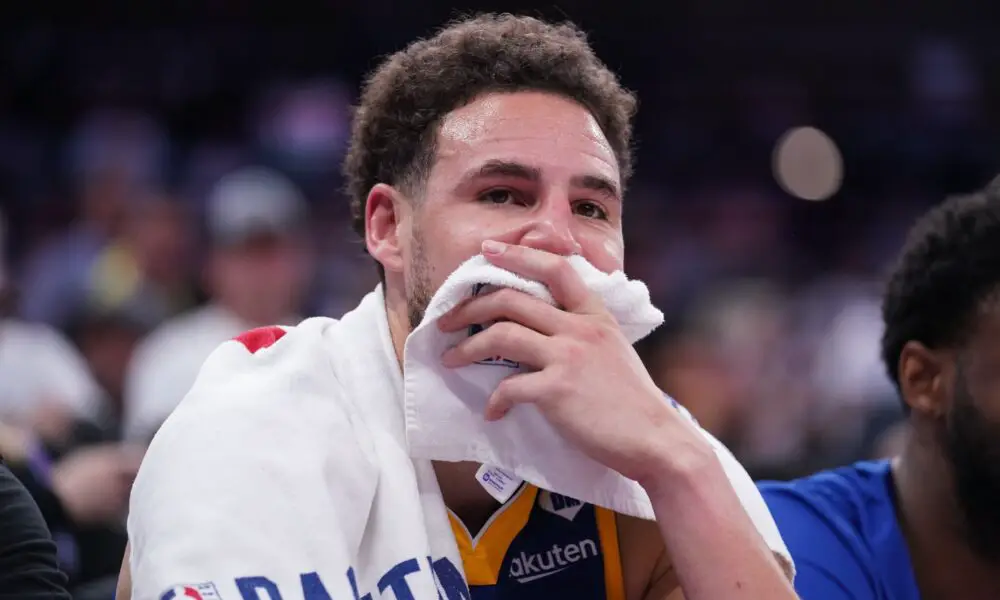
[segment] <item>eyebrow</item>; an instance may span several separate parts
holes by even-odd
[[[511,177],[535,183],[541,181],[541,171],[537,168],[528,166],[517,162],[498,160],[489,160],[479,167],[480,168],[472,173],[469,178],[504,177]]]
[[[542,179],[541,172],[538,168],[511,161],[497,160],[489,160],[463,179],[467,182],[478,178],[497,177],[510,177],[524,180],[533,183],[538,183]],[[592,190],[617,199],[621,197],[618,186],[608,178],[592,175],[576,175],[571,180],[571,186]]]
[[[620,200],[621,196],[617,186],[613,182],[606,178],[592,175],[585,175],[581,176],[576,176],[571,179],[571,185],[597,192],[615,199]]]

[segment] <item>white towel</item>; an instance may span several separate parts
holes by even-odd
[[[403,423],[401,374],[389,334],[382,291],[378,288],[342,319],[314,318],[288,329],[273,345],[251,352],[238,341],[224,342],[205,363],[192,389],[154,437],[132,490],[128,523],[133,600],[181,600],[197,593],[206,600],[245,598],[305,600],[356,598],[412,598],[416,600],[461,600],[469,597],[460,557],[431,461],[411,459],[407,454]]]
[[[441,366],[441,353],[468,336],[469,332],[442,333],[436,325],[438,318],[473,294],[488,293],[491,288],[511,287],[555,304],[547,287],[495,266],[479,255],[465,262],[448,277],[431,300],[421,323],[407,339],[404,352],[404,393],[407,441],[412,457],[445,461],[472,461],[501,468],[542,488],[637,517],[652,519],[652,510],[638,485],[594,461],[563,440],[534,407],[516,408],[499,421],[489,422],[482,417],[487,400],[502,379],[521,370],[519,366],[500,359],[450,370]],[[628,279],[622,271],[604,274],[578,255],[568,259],[588,287],[600,296],[630,342],[634,343],[662,324],[663,314],[651,304],[648,291],[642,282]]]
[[[649,521],[655,518],[649,498],[639,484],[594,461],[564,440],[532,405],[513,410],[499,421],[487,421],[482,417],[487,400],[502,379],[521,370],[520,366],[499,358],[451,370],[441,365],[441,354],[473,332],[442,333],[435,321],[467,297],[501,287],[510,287],[554,303],[546,287],[493,265],[480,255],[465,262],[449,276],[431,300],[422,322],[407,339],[404,351],[404,394],[407,444],[413,458],[453,462],[472,461],[500,469],[498,473],[527,481],[541,488]],[[630,342],[639,341],[663,322],[663,314],[651,304],[648,290],[642,282],[628,279],[622,271],[604,274],[578,255],[568,260],[590,289],[600,296]],[[747,511],[771,549],[784,560],[786,572],[794,572],[791,559],[771,515],[748,474],[724,446],[698,426],[715,450],[734,488]],[[672,403],[689,419],[690,414],[664,396],[664,403]]]
[[[415,600],[456,600],[469,597],[460,557],[431,460],[411,455],[407,445],[402,378],[390,338],[382,291],[379,287],[340,320],[314,317],[294,327],[223,344],[205,363],[192,389],[153,439],[132,490],[128,523],[133,600],[157,600],[199,595],[207,600],[266,597],[288,600],[313,600],[321,598],[411,597]],[[774,553],[788,557],[766,508],[744,472],[729,458],[742,477],[732,478],[738,490],[752,489],[759,505],[743,500]],[[633,513],[651,515],[645,494],[626,483],[622,487],[608,486],[609,495],[627,509],[629,496],[639,505]]]

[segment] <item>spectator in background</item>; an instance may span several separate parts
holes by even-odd
[[[9,313],[15,291],[6,276],[6,259],[0,251],[0,294],[3,298],[4,311],[0,313],[0,383],[4,392],[0,395],[0,422],[40,435],[51,445],[61,445],[66,442],[74,421],[85,421],[95,424],[103,424],[107,418],[107,407],[104,394],[90,373],[85,361],[70,342],[59,332],[46,325],[26,322]],[[4,247],[5,227],[4,218],[0,215],[0,248]]]
[[[121,232],[124,211],[136,188],[121,171],[110,170],[88,176],[79,183],[79,214],[70,229],[45,242],[29,257],[21,279],[22,294],[20,313],[29,320],[43,322],[56,327],[64,327],[86,299],[91,267],[107,244]]]
[[[0,379],[3,389],[0,399],[0,419],[10,424],[25,427],[43,434],[50,443],[62,443],[68,425],[75,420],[88,421],[97,425],[105,425],[109,416],[105,395],[92,376],[85,361],[71,343],[59,332],[44,325],[25,322],[9,316],[0,319]]]
[[[0,317],[0,455],[34,500],[57,543],[59,567],[69,576],[69,584],[77,599],[92,598],[106,600],[126,541],[123,528],[130,486],[139,465],[141,450],[115,444],[115,413],[106,393],[94,378],[84,357],[61,333],[47,325],[25,322],[6,314]],[[13,289],[0,276],[0,294],[9,296]],[[93,586],[94,596],[75,594],[80,586]],[[0,599],[11,589],[22,589],[0,587]],[[20,508],[0,504],[0,510]],[[0,548],[0,570],[4,557]],[[14,493],[4,487],[0,493]]]
[[[23,486],[4,465],[0,463],[0,600],[68,600],[69,596],[65,589],[65,575],[57,568],[55,547],[36,506]]]
[[[183,314],[165,323],[139,345],[128,368],[125,385],[124,434],[130,440],[148,440],[191,387],[203,362],[219,344],[247,330],[265,325],[298,323],[297,313],[309,280],[311,262],[306,239],[307,206],[299,190],[287,179],[276,172],[259,168],[247,168],[223,177],[212,192],[207,204],[207,223],[211,246],[206,271],[206,287],[211,300],[208,305]]]
[[[79,306],[75,315],[126,311],[141,315],[142,320],[159,323],[194,305],[194,291],[190,284],[192,243],[191,222],[179,201],[172,197],[156,192],[140,192],[133,198],[126,212],[121,234],[109,242],[97,256],[90,267],[83,306]]]
[[[88,598],[106,600],[111,598],[122,553],[127,542],[124,527],[130,488],[141,461],[142,449],[110,443],[80,447],[61,454],[38,443],[37,438],[18,430],[12,430],[0,423],[0,446],[11,471],[23,484],[39,507],[43,517],[57,544],[59,567],[69,576],[69,586],[77,600]]]
[[[796,459],[804,454],[809,445],[808,416],[810,398],[807,387],[801,379],[802,357],[788,344],[793,327],[788,308],[788,296],[777,286],[765,279],[739,279],[725,285],[716,285],[714,289],[698,298],[693,318],[709,335],[716,345],[737,396],[733,402],[738,412],[739,427],[732,441],[748,470],[755,478],[766,474],[784,476]]]
[[[1000,599],[1000,421],[1000,177],[980,193],[954,198],[927,213],[913,228],[888,285],[883,302],[882,358],[909,414],[897,459],[859,463],[788,483],[762,483],[760,487],[798,567],[796,587],[804,600],[909,600],[949,598]]]
[[[797,346],[802,348],[802,354],[809,357],[803,373],[811,395],[808,424],[812,432],[811,451],[825,465],[846,463],[866,457],[872,452],[875,438],[902,417],[897,396],[880,363],[879,339],[883,328],[878,287],[873,278],[833,274],[800,291],[794,307],[798,315]],[[817,470],[814,465],[808,472]]]
[[[143,114],[124,111],[98,111],[84,118],[71,138],[67,150],[67,160],[74,189],[78,196],[79,214],[71,229],[48,241],[38,249],[27,265],[23,276],[21,313],[30,320],[44,322],[59,328],[65,327],[85,302],[92,287],[91,270],[106,246],[122,234],[128,209],[137,198],[156,184],[163,166],[168,144],[165,135],[156,122]]]
[[[125,305],[145,313],[147,318],[162,321],[191,306],[194,298],[190,284],[191,248],[190,224],[181,202],[161,192],[132,187],[114,192],[125,196],[114,210],[114,225],[99,235],[90,229],[82,229],[72,232],[39,255],[27,275],[22,312],[31,319],[48,323],[63,329],[69,328],[86,312],[115,310]],[[79,252],[70,258],[63,253]]]
[[[124,410],[124,391],[126,371],[137,346],[157,323],[143,306],[128,305],[106,310],[92,309],[84,312],[70,327],[70,336],[86,361],[92,374],[106,394],[110,418],[106,428],[92,437],[93,441],[104,439],[121,439],[122,433],[121,429]]]

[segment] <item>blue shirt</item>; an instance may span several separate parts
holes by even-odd
[[[891,469],[888,460],[858,463],[785,483],[761,482],[759,487],[797,566],[796,589],[803,600],[921,600],[907,547],[896,516]]]

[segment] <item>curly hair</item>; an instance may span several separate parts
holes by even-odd
[[[1000,289],[1000,176],[984,189],[973,194],[950,198],[924,215],[910,230],[902,251],[888,281],[882,305],[884,327],[882,342],[882,358],[891,380],[899,388],[899,358],[907,341],[918,341],[930,348],[958,347],[966,342],[985,303],[995,299]]]
[[[591,112],[604,133],[617,159],[623,187],[632,171],[632,122],[638,102],[633,94],[621,86],[617,76],[598,59],[580,29],[569,23],[553,25],[534,18],[507,14],[486,14],[450,23],[429,39],[419,40],[390,56],[366,79],[354,117],[349,147],[343,166],[351,206],[353,230],[364,236],[366,199],[373,186],[382,182],[415,192],[424,181],[433,164],[438,126],[446,115],[486,93],[528,90],[552,92],[576,101]]]

